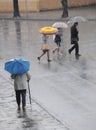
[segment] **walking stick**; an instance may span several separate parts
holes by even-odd
[[[30,89],[29,82],[28,80],[28,84],[29,96],[30,106],[32,102],[31,101],[31,96]]]

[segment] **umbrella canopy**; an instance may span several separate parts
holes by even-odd
[[[56,28],[48,26],[49,27],[43,27],[40,29],[40,33],[47,35],[49,35],[56,34],[58,31]]]
[[[66,23],[62,22],[57,22],[52,25],[52,26],[56,28],[68,28],[68,25]]]
[[[70,24],[68,23],[80,22],[84,22],[89,21],[87,19],[81,16],[75,16],[77,17],[73,17],[66,23]]]
[[[12,59],[6,62],[5,64],[5,68],[3,68],[11,74],[21,74],[26,73],[29,69],[30,65],[29,61],[25,60],[25,59],[18,58],[16,59]]]

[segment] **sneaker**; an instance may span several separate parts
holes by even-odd
[[[79,56],[82,56],[79,54],[77,54],[75,55],[76,59],[79,59]]]
[[[55,51],[52,52],[55,53]]]
[[[61,52],[57,53],[61,56],[63,55]]]
[[[26,109],[26,107],[24,106],[22,106],[22,110],[25,111]]]
[[[46,61],[51,62],[51,60],[49,59]]]
[[[77,56],[81,56],[81,54],[77,54]]]
[[[37,58],[40,62],[40,57],[38,57]]]
[[[19,112],[21,109],[19,105],[17,109]]]
[[[70,48],[68,51],[70,55],[71,53]]]

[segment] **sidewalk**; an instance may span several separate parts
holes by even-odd
[[[0,82],[1,86],[0,87],[1,88],[0,95],[0,130],[67,130],[64,126],[63,124],[62,124],[48,113],[38,104],[34,101],[32,99],[32,109],[30,105],[31,104],[27,104],[27,108],[26,112],[19,112],[16,110],[17,108],[15,100],[14,90],[11,81],[7,80],[1,73],[0,76]],[[28,98],[28,95],[27,96]]]

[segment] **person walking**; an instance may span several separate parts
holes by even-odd
[[[21,99],[22,101],[22,108],[24,112],[26,109],[26,92],[28,84],[29,81],[31,77],[29,73],[28,72],[21,75],[15,74],[13,74],[11,76],[11,78],[14,79],[14,86],[16,97],[16,101],[18,106],[18,110],[21,110],[21,105],[20,107],[21,103]]]
[[[57,46],[53,51],[54,54],[56,51],[59,53],[61,44],[61,38],[59,34],[56,34],[54,39],[54,43],[55,42]]]
[[[76,22],[72,25],[71,30],[71,44],[73,44],[73,45],[68,51],[70,55],[71,53],[75,48],[75,55],[77,59],[79,58],[77,57],[81,56],[79,53],[79,47],[78,43],[79,39],[78,34],[79,33],[77,28],[78,24],[78,22]]]
[[[67,0],[61,0],[61,3],[63,8],[63,12],[61,17],[64,18],[68,17],[68,5]]]
[[[39,56],[37,58],[40,62],[41,57],[47,53],[47,61],[50,62],[51,62],[50,57],[50,55],[49,50],[50,52],[49,47],[49,43],[47,43],[48,37],[50,36],[43,34],[42,38],[43,42],[42,49],[43,53]]]

